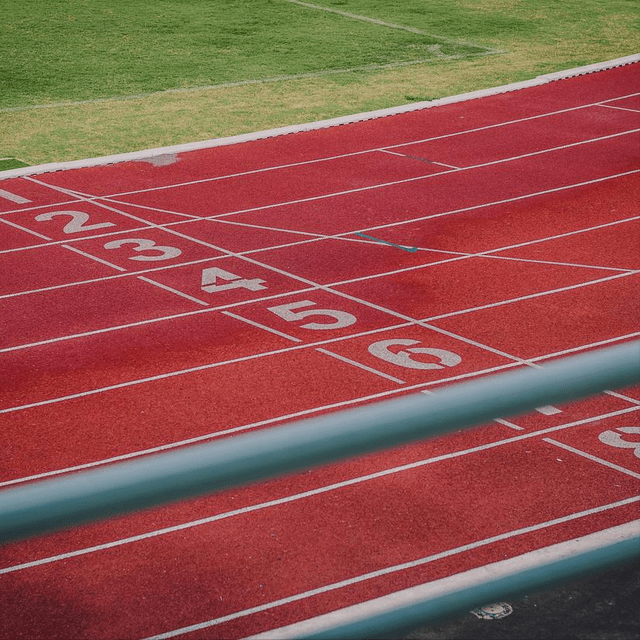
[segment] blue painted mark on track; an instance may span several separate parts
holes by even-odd
[[[385,240],[377,238],[361,233],[355,233],[355,235],[377,242],[395,247],[408,252],[417,252],[418,249],[414,247],[407,247],[401,246]]]

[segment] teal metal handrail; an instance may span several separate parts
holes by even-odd
[[[540,369],[526,368],[440,389],[432,396],[417,394],[265,430],[144,458],[3,491],[0,495],[0,542],[15,540],[87,522],[250,483],[355,456],[408,443],[552,404],[565,402],[605,390],[629,385],[640,380],[640,340],[553,362]]]
[[[555,362],[540,369],[525,368],[440,389],[432,397],[418,394],[207,444],[153,456],[133,462],[119,463],[99,470],[76,473],[61,479],[44,481],[0,492],[0,542],[7,542],[87,522],[277,476],[342,459],[419,440],[556,403],[562,403],[605,390],[630,385],[640,380],[640,340]],[[310,639],[386,638],[422,625],[432,624],[485,603],[521,595],[614,565],[637,560],[640,555],[640,535],[622,542],[440,596],[378,614],[306,636]]]

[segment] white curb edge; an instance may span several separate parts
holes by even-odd
[[[0,180],[29,175],[133,161],[145,160],[162,155],[173,154],[236,144],[295,133],[316,130],[430,108],[443,105],[466,101],[541,85],[559,80],[640,62],[640,53],[611,60],[539,76],[533,79],[429,101],[408,104],[400,106],[303,124],[293,125],[245,134],[157,148],[80,160],[44,164],[14,169],[0,172]]]

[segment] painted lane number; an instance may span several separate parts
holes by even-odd
[[[323,330],[344,328],[355,323],[357,319],[352,314],[342,311],[330,309],[308,309],[298,310],[305,307],[314,306],[316,303],[306,300],[272,307],[267,309],[287,322],[294,322],[305,319],[310,316],[324,316],[333,319],[333,322],[310,322],[300,325],[303,328],[314,330]]]
[[[201,286],[202,290],[208,293],[214,293],[237,288],[244,288],[253,291],[259,291],[267,288],[262,279],[247,279],[214,266],[213,268],[207,268],[202,271]],[[223,284],[218,283],[220,280],[226,282]]]
[[[54,218],[59,216],[70,217],[71,219],[63,228],[64,234],[71,234],[78,233],[116,226],[113,222],[109,222],[86,224],[89,220],[89,214],[78,211],[56,211],[41,214],[36,216],[35,220],[40,222],[45,221],[50,221]]]
[[[154,241],[146,239],[129,238],[111,241],[105,244],[104,248],[109,250],[118,249],[127,244],[137,245],[132,249],[136,252],[152,252],[151,255],[130,256],[129,259],[139,261],[157,261],[168,260],[180,256],[182,251],[175,247],[156,245]]]
[[[631,434],[640,435],[640,427],[619,427],[616,431],[610,430],[602,432],[599,436],[599,440],[604,444],[618,448],[626,448],[633,449],[633,452],[636,457],[640,458],[640,440],[633,441],[625,440],[617,431],[623,434]]]
[[[453,367],[459,364],[463,360],[460,356],[452,352],[440,349],[423,347],[419,347],[411,346],[420,344],[419,341],[408,339],[392,339],[377,342],[370,345],[368,349],[370,353],[376,357],[392,364],[406,368],[425,370],[432,369],[442,369],[445,367]],[[421,354],[431,356],[438,362],[419,360],[413,358],[413,354]],[[389,347],[406,346],[411,348],[404,350],[391,350]]]

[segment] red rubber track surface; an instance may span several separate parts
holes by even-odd
[[[512,92],[348,125],[145,160],[0,180],[0,426],[3,436],[0,484],[3,488],[222,437],[403,394],[436,391],[440,385],[524,366],[539,366],[556,357],[637,338],[640,333],[640,79],[638,63]],[[0,638],[16,639],[241,638],[639,519],[640,389],[635,387],[489,424],[480,428],[249,487],[6,546],[0,550]]]

